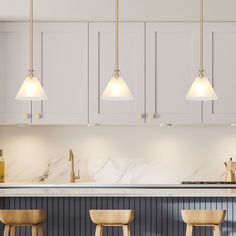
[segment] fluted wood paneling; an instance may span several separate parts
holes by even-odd
[[[135,219],[131,227],[132,235],[139,236],[183,236],[185,233],[185,225],[182,221],[180,213],[181,209],[223,209],[227,210],[227,215],[226,220],[223,224],[223,236],[230,235],[236,235],[236,198],[206,197],[208,198],[190,197],[175,197],[171,198],[163,197],[111,197],[55,197],[43,198],[29,197],[14,197],[10,198],[0,198],[0,205],[1,209],[43,209],[48,212],[48,216],[47,220],[44,224],[45,235],[50,236],[90,236],[94,235],[95,227],[90,220],[88,209],[135,209]],[[122,235],[121,228],[105,228],[104,236],[118,236]],[[194,236],[208,236],[212,234],[209,228],[200,228],[196,227]],[[30,232],[28,227],[22,227],[17,231],[17,236],[29,236]],[[3,226],[1,223],[0,228],[0,235],[3,235]]]

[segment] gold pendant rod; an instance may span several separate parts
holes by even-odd
[[[115,31],[116,31],[115,40],[116,41],[115,44],[116,51],[115,60],[115,68],[118,73],[119,69],[119,0],[116,0],[116,16]]]
[[[29,57],[30,55],[30,64],[29,73],[32,77],[33,75],[33,0],[30,0],[30,24],[29,28],[30,34],[29,40],[30,38],[30,50],[29,55],[30,53]]]
[[[204,55],[203,54],[204,50],[203,46],[204,48],[203,35],[204,37],[203,33],[204,35],[203,22],[204,13],[203,4],[203,0],[200,0],[200,75],[203,76],[204,71],[204,67],[203,63],[204,63],[203,59]]]

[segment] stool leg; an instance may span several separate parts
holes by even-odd
[[[193,226],[189,224],[187,224],[186,232],[186,236],[192,236],[193,230]]]
[[[16,236],[16,226],[11,226],[10,232],[10,236]]]
[[[42,224],[38,224],[40,225],[37,225],[38,229],[38,236],[43,236],[43,229]]]
[[[220,227],[219,225],[214,225],[213,228],[213,232],[214,236],[221,236]]]
[[[123,236],[131,236],[130,226],[128,225],[123,225]]]
[[[37,236],[37,225],[32,225],[32,236]]]
[[[95,236],[102,236],[103,232],[103,226],[101,225],[97,225],[96,228]]]
[[[5,225],[4,229],[4,233],[3,236],[9,236],[10,230],[10,225]]]

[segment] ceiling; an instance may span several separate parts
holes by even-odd
[[[120,10],[121,20],[134,21],[196,21],[199,17],[199,0],[120,0]],[[114,0],[34,0],[35,18],[37,20],[50,20],[55,21],[59,20],[66,21],[110,21],[114,19]],[[205,6],[206,20],[213,21],[236,21],[236,0],[205,0]],[[26,20],[28,15],[28,8],[29,0],[0,0],[0,20]]]

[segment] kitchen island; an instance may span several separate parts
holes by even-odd
[[[145,184],[141,185],[83,183],[69,184],[33,184],[4,184],[0,185],[0,204],[2,209],[45,209],[48,213],[48,218],[44,225],[45,235],[57,236],[94,235],[95,227],[90,220],[88,213],[89,209],[135,209],[135,219],[132,225],[132,235],[138,236],[165,235],[184,235],[185,231],[185,225],[182,220],[180,213],[181,209],[223,209],[227,210],[227,215],[226,220],[223,225],[223,235],[236,235],[235,223],[236,221],[236,193],[229,193],[228,189],[236,188],[236,185],[182,185],[178,184],[156,185],[149,185]],[[105,235],[112,235],[117,236],[122,234],[119,228],[105,229]],[[196,228],[195,235],[205,236],[210,235],[210,230],[206,228]],[[30,230],[26,227],[22,227],[18,232],[21,236],[30,235]],[[3,229],[1,224],[0,235]]]

